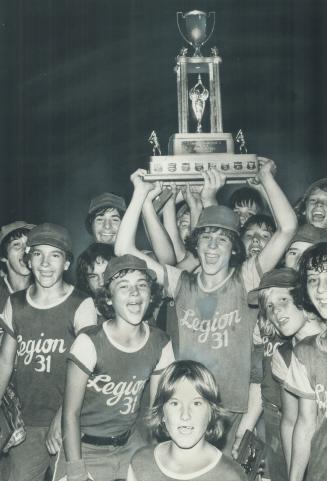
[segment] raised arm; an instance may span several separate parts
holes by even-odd
[[[174,248],[170,238],[162,223],[161,223],[153,205],[153,201],[159,194],[162,190],[162,186],[157,182],[155,188],[150,191],[145,199],[142,210],[143,218],[146,232],[149,239],[155,255],[158,261],[162,264],[176,265],[176,258]]]
[[[167,202],[163,209],[163,220],[164,226],[172,242],[174,249],[176,257],[177,263],[183,260],[186,254],[186,249],[179,232],[177,224],[176,209],[176,205],[177,189],[175,183],[172,187],[172,192],[173,194]]]
[[[134,190],[132,198],[123,218],[117,236],[115,246],[115,255],[120,256],[126,254],[131,254],[145,260],[149,268],[155,271],[157,275],[157,279],[160,284],[163,284],[164,280],[164,269],[162,265],[145,254],[136,247],[135,242],[136,232],[142,209],[145,199],[149,192],[154,188],[153,184],[144,182],[143,177],[146,171],[139,168],[136,172],[131,175],[131,180],[134,186]]]
[[[287,198],[275,180],[273,173],[275,169],[275,165],[273,161],[265,158],[259,157],[259,171],[257,181],[261,182],[269,200],[273,215],[276,220],[277,227],[276,231],[259,255],[258,258],[262,271],[265,272],[274,268],[285,252],[295,233],[297,228],[297,219],[295,213],[290,204]]]

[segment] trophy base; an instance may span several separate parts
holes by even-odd
[[[170,184],[173,182],[180,186],[188,183],[200,185],[203,184],[203,171],[208,169],[213,166],[226,175],[226,183],[245,183],[248,178],[255,177],[258,171],[257,164],[257,156],[254,154],[206,153],[207,154],[154,156],[150,157],[149,173],[144,176],[145,181],[153,182],[158,180],[163,182],[163,184]]]

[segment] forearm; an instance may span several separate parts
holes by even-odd
[[[311,447],[311,442],[314,432],[314,425],[304,422],[298,419],[298,420],[294,428],[292,446],[291,462],[290,473],[290,481],[302,481],[304,476],[305,471],[309,460]]]
[[[261,390],[261,385],[256,383],[251,383],[250,385],[247,412],[243,414],[239,427],[237,431],[237,437],[243,437],[244,433],[248,429],[252,431],[254,428],[261,414],[263,409],[262,405]]]
[[[66,460],[66,461],[71,462],[77,461],[82,458],[81,449],[80,417],[78,413],[65,413],[62,420],[63,442]]]
[[[289,234],[291,239],[295,232],[297,227],[297,219],[295,213],[288,200],[286,196],[275,180],[272,174],[268,173],[262,177],[262,184],[265,191],[267,195],[268,201],[277,224],[277,229]]]
[[[288,473],[290,473],[291,460],[292,448],[293,433],[294,429],[294,423],[282,416],[281,423],[281,428],[280,426],[282,445],[284,454],[287,466]]]
[[[186,254],[186,250],[183,242],[179,234],[177,225],[176,210],[174,202],[169,200],[163,210],[163,220],[164,226],[172,242],[174,249],[177,261],[178,262],[182,261]]]
[[[135,245],[135,240],[137,228],[142,209],[146,194],[142,192],[135,189],[130,203],[125,213],[120,226],[117,236],[115,244],[115,255],[120,256],[126,254],[131,254],[138,255],[139,252]]]
[[[174,249],[170,238],[154,209],[151,201],[145,200],[142,210],[143,217],[145,228],[152,246],[155,255],[158,261],[162,264],[176,265],[176,259]]]

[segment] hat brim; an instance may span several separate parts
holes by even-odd
[[[152,269],[146,268],[137,267],[133,265],[126,265],[115,269],[112,273],[111,271],[110,276],[105,276],[105,282],[109,282],[114,276],[123,270],[137,270],[146,272],[151,278],[151,279],[155,281],[157,280],[157,276],[155,272]]]

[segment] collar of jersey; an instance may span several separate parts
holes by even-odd
[[[142,322],[145,329],[145,334],[144,338],[140,344],[135,348],[129,348],[118,343],[117,341],[113,340],[109,333],[106,322],[103,325],[103,329],[108,340],[113,346],[119,350],[124,352],[131,353],[136,352],[142,349],[146,344],[149,338],[150,332],[149,326],[146,322]]]
[[[160,447],[171,442],[172,441],[167,441],[162,443],[161,443],[154,448],[154,455],[155,461],[158,467],[162,473],[170,478],[181,480],[190,480],[201,476],[207,473],[217,465],[220,460],[222,454],[216,447],[217,455],[215,460],[207,466],[195,472],[186,474],[179,474],[169,470],[159,461],[158,451],[163,448]]]
[[[232,268],[230,273],[228,274],[226,278],[222,280],[222,281],[212,288],[205,288],[200,278],[201,272],[199,272],[197,276],[198,284],[201,290],[208,293],[211,292],[213,292],[222,287],[230,278],[234,272],[236,268]]]
[[[30,296],[30,290],[32,286],[29,286],[26,292],[26,299],[28,303],[29,304],[33,307],[37,309],[41,309],[46,310],[57,306],[63,303],[71,294],[74,289],[74,285],[69,285],[68,293],[59,300],[51,304],[49,304],[45,306],[39,304],[33,301]]]

